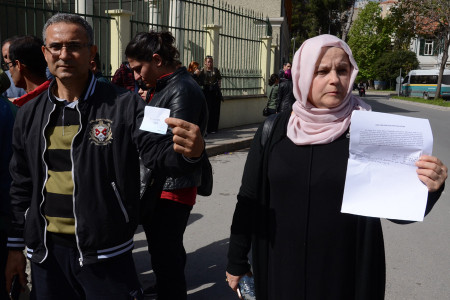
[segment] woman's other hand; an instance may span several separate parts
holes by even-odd
[[[417,173],[419,178],[427,187],[429,192],[433,192],[438,190],[446,180],[448,175],[448,169],[437,157],[425,155],[422,155],[416,163],[415,163],[418,168]]]
[[[226,272],[226,277],[228,284],[232,290],[236,292],[237,290],[238,285],[239,281],[245,274],[239,276],[231,275],[230,273]]]

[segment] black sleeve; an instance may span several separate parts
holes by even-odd
[[[254,137],[245,165],[240,190],[237,197],[238,200],[233,217],[228,254],[228,259],[227,272],[235,276],[242,275],[250,271],[250,266],[248,256],[251,246],[252,235],[254,232],[255,221],[254,216],[257,209],[258,189],[260,189],[260,176],[262,168],[262,162],[263,150],[261,146],[261,139],[262,127],[261,125]]]
[[[159,174],[163,174],[172,177],[179,177],[192,172],[201,166],[201,159],[193,160],[185,158],[180,154],[174,151],[173,146],[173,136],[170,131],[165,135],[153,133],[141,130],[139,128],[142,122],[144,115],[145,102],[137,95],[133,95],[133,99],[131,99],[127,108],[130,115],[129,119],[130,123],[130,129],[132,134],[132,138],[139,151],[140,156],[145,167],[154,170],[158,170]]]
[[[27,119],[23,114],[24,110],[22,107],[18,112],[13,131],[12,143],[13,149],[13,153],[10,165],[10,170],[12,181],[10,192],[12,215],[12,223],[8,235],[8,247],[11,248],[24,249],[24,239],[23,235],[25,220],[25,212],[30,206],[33,188],[32,177],[28,165],[26,153],[26,144],[22,137],[23,137],[22,129],[26,127]]]

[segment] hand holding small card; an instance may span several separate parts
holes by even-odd
[[[145,108],[144,117],[140,129],[143,130],[160,134],[166,134],[168,126],[164,120],[170,116],[170,111],[169,109],[150,106],[146,106]]]

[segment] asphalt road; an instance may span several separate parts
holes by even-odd
[[[188,256],[186,270],[189,300],[205,300],[238,299],[225,282],[226,257],[230,225],[247,153],[245,150],[217,156],[211,158],[214,171],[214,189],[212,197],[199,197],[191,215],[190,221],[185,234],[185,245]],[[446,300],[450,299],[450,201],[449,193],[444,193],[438,203],[424,221],[408,225],[398,225],[383,220],[387,266],[387,278],[386,299],[399,300],[423,299]],[[414,117],[429,118],[434,136],[434,154],[450,166],[450,134],[450,110],[437,109],[401,102],[389,100],[384,96],[368,96],[364,99],[372,106],[374,111],[394,113]],[[136,247],[134,253],[137,269],[144,287],[152,283],[154,279],[151,269],[149,256],[147,252],[144,234],[140,232],[135,237]]]

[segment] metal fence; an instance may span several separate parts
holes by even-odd
[[[131,19],[131,37],[138,32],[152,30],[170,30],[176,38],[177,47],[180,52],[180,59],[184,65],[188,65],[190,61],[197,61],[202,65],[206,54],[206,31],[204,26],[208,24],[215,24],[221,26],[219,37],[219,56],[215,58],[215,66],[219,68],[223,76],[222,85],[223,94],[227,96],[238,95],[252,95],[261,93],[260,47],[261,43],[261,37],[272,34],[270,24],[263,15],[247,9],[231,6],[224,1],[211,0],[59,0],[1,0],[0,5],[0,40],[15,35],[24,35],[29,34],[40,36],[44,24],[47,19],[57,12],[76,13],[86,17],[93,27],[95,34],[95,42],[99,48],[99,52],[102,62],[102,70],[105,75],[110,76],[114,73],[110,66],[110,28],[112,18],[104,11],[114,9],[123,9],[133,12]]]

